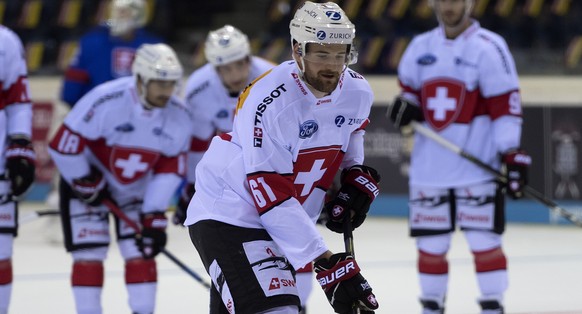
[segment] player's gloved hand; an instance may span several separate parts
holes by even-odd
[[[505,175],[507,179],[506,190],[507,194],[514,199],[518,199],[524,197],[523,190],[524,186],[528,184],[528,170],[531,164],[531,158],[524,149],[513,149],[502,154],[501,159],[505,169]]]
[[[6,163],[7,177],[11,183],[11,191],[14,196],[19,196],[25,193],[30,187],[34,181],[35,175],[35,161],[36,157],[30,140],[23,138],[12,138],[14,139],[9,139],[6,151]]]
[[[393,102],[389,107],[386,115],[388,116],[393,123],[395,127],[400,128],[407,125],[412,121],[421,121],[423,116],[421,108],[408,100],[398,95]]]
[[[369,210],[370,205],[379,193],[379,188],[378,183],[381,178],[377,171],[370,167],[362,165],[355,165],[343,171],[341,177],[341,186],[334,198],[325,204],[324,210],[327,214],[328,221],[326,223],[326,227],[331,230],[338,233],[343,233],[343,224],[345,216],[350,214],[351,220],[352,230],[360,226],[364,221]],[[354,212],[352,217],[351,211]]]
[[[145,214],[141,216],[142,230],[140,236],[136,236],[136,243],[143,257],[147,259],[153,258],[163,250],[166,244],[167,240],[166,230],[167,224],[167,220],[163,212],[156,212],[154,213]]]
[[[362,310],[372,312],[378,308],[378,304],[370,286],[367,281],[360,273],[360,269],[354,258],[347,253],[339,253],[332,255],[329,259],[320,259],[314,263],[314,269],[316,273],[316,277],[318,281],[325,293],[329,302],[336,313],[351,313],[354,306],[356,306]]]
[[[91,167],[90,173],[83,177],[77,179],[73,179],[71,186],[77,197],[83,201],[83,202],[92,206],[99,206],[103,200],[109,198],[109,192],[107,188],[107,185],[102,173],[95,167]]]
[[[187,209],[189,205],[190,201],[193,196],[195,192],[195,186],[191,183],[187,183],[183,188],[180,193],[180,197],[177,203],[175,212],[173,216],[172,215],[172,220],[173,224],[178,225],[182,225],[186,218]]]

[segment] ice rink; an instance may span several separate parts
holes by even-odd
[[[504,245],[509,265],[510,286],[506,296],[506,313],[518,314],[565,314],[582,313],[582,229],[571,226],[559,226],[510,224],[507,228]],[[34,221],[21,225],[14,247],[14,282],[10,314],[74,313],[74,305],[69,283],[71,260],[60,242],[60,223],[54,218],[42,217]],[[421,312],[417,299],[419,292],[416,274],[416,250],[413,240],[408,237],[406,220],[374,217],[368,219],[363,226],[355,231],[355,249],[358,262],[373,288],[381,307],[376,313],[412,314]],[[205,288],[165,257],[160,255],[157,259],[159,281],[156,313],[207,313],[208,297]],[[447,314],[461,314],[478,313],[476,280],[474,275],[472,258],[461,233],[457,233],[453,240],[452,248],[449,254],[450,276],[447,310]],[[116,246],[113,246],[105,265],[105,285],[102,300],[105,313],[129,313],[123,279],[123,264]],[[186,229],[173,226],[169,228],[169,244],[167,249],[197,272],[207,278],[196,252],[190,242]],[[314,291],[309,301],[308,314],[333,313],[324,296],[314,280]],[[321,228],[331,250],[343,251],[343,237]],[[46,208],[40,204],[21,204],[21,215],[26,214],[27,210]]]

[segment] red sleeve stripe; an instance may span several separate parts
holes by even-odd
[[[222,140],[230,142],[232,138],[232,135],[231,135],[227,133],[222,133],[218,135]]]
[[[420,100],[420,91],[418,90],[416,90],[411,87],[406,85],[401,81],[400,80],[398,81],[399,85],[403,91],[403,92],[408,93],[409,93],[416,95]]]
[[[185,176],[185,158],[186,158],[184,153],[180,154],[180,155],[172,157],[164,156],[160,156],[153,170],[154,174],[167,173],[174,173],[181,176]]]
[[[90,77],[88,72],[84,70],[76,68],[70,68],[66,70],[65,74],[65,78],[66,80],[82,84],[86,84],[90,81]]]
[[[1,93],[0,98],[2,102],[2,108],[8,105],[14,104],[25,103],[29,103],[31,102],[30,98],[28,94],[27,81],[26,83],[27,77],[25,76],[20,76],[15,83],[10,86],[4,91],[0,89]]]
[[[190,145],[190,151],[195,152],[205,152],[209,147],[210,143],[210,139],[203,140],[195,137],[192,137]]]
[[[368,125],[370,122],[369,118],[368,120],[367,118],[362,124],[356,131],[360,130],[364,130]]]
[[[298,197],[292,181],[292,175],[283,176],[283,175],[276,173],[268,173],[262,172],[247,175],[247,181],[251,190],[258,213],[260,216],[288,199]]]
[[[521,100],[517,97],[519,97],[519,90],[513,90],[504,94],[482,99],[487,109],[492,120],[494,120],[502,116],[509,115],[517,116],[521,116],[521,109],[517,114],[511,112],[512,106],[511,102],[516,102],[515,106],[520,106]]]
[[[62,124],[60,128],[49,144],[50,148],[62,154],[69,155],[74,155],[81,154],[85,147],[86,141],[84,137],[68,128],[65,124]]]

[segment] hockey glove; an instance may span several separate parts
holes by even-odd
[[[189,205],[190,201],[193,196],[195,192],[194,184],[188,183],[183,188],[181,191],[180,196],[177,203],[175,212],[172,217],[172,221],[174,225],[182,225],[186,219],[187,209]]]
[[[354,305],[364,311],[372,311],[378,308],[378,304],[370,286],[367,281],[360,273],[360,268],[352,256],[347,253],[339,253],[332,255],[329,259],[320,259],[314,263],[314,267],[318,281],[325,293],[329,302],[336,313],[351,313]]]
[[[142,255],[145,259],[149,259],[153,258],[163,250],[167,241],[166,229],[167,225],[167,220],[163,212],[154,212],[156,213],[145,214],[141,216],[141,221],[143,228],[140,236],[136,236],[136,243]]]
[[[95,167],[91,167],[90,173],[83,177],[73,180],[71,187],[75,193],[77,197],[85,203],[92,206],[99,206],[105,198],[109,198],[109,193],[107,187],[107,185],[102,173]]]
[[[34,181],[35,175],[35,161],[36,157],[30,140],[23,138],[18,138],[16,139],[10,139],[6,151],[6,162],[7,178],[10,180],[12,193],[15,196],[19,196],[25,193],[30,187]]]
[[[531,158],[524,149],[514,149],[502,154],[502,162],[505,168],[505,175],[507,179],[506,188],[506,192],[512,199],[518,199],[523,197],[523,187],[528,184],[528,170],[531,164]]]
[[[369,210],[371,203],[379,193],[378,183],[380,180],[380,176],[376,170],[370,167],[362,165],[355,165],[342,172],[341,179],[341,186],[336,195],[333,199],[325,204],[324,210],[327,214],[328,220],[326,223],[326,227],[331,230],[338,233],[343,233],[343,222],[346,215],[350,215],[351,219],[352,230],[360,226],[364,221]],[[353,217],[351,211],[353,211]]]
[[[421,121],[423,116],[421,109],[416,105],[412,103],[408,100],[400,96],[397,96],[392,104],[388,107],[387,115],[393,123],[396,128],[400,128],[409,124],[413,121]]]

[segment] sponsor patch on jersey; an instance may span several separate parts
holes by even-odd
[[[335,125],[338,127],[340,127],[345,123],[346,119],[344,116],[340,115],[338,115],[337,117],[336,115],[335,121]]]
[[[364,79],[364,77],[358,73],[350,70],[347,71],[352,78],[359,79]]]
[[[426,54],[417,59],[417,63],[420,65],[430,65],[435,63],[437,59],[435,55],[431,54]]]
[[[123,133],[131,132],[135,129],[133,125],[130,123],[125,123],[120,125],[116,127],[115,126],[115,130],[119,132],[125,132]]]
[[[287,92],[287,89],[284,88],[285,84],[281,84],[271,91],[268,96],[265,97],[262,101],[257,107],[255,115],[255,119],[254,124],[256,126],[262,123],[262,116],[268,105],[272,103],[274,100],[282,95],[282,93]]]
[[[159,127],[154,127],[152,131],[153,134],[169,140],[173,140],[173,137],[163,130],[163,128]]]
[[[466,91],[464,83],[453,79],[440,78],[435,80],[424,82],[421,93],[422,97],[421,101],[426,120],[435,130],[441,130],[445,128],[456,120],[460,113],[464,103]]]
[[[474,68],[477,68],[477,64],[469,63],[471,62],[461,59],[463,58],[457,57],[454,59],[455,65],[462,66],[466,66]]]
[[[260,147],[258,148],[262,147],[262,138],[258,138],[256,136],[253,140],[253,146],[256,147]]]
[[[316,121],[312,120],[308,120],[300,125],[299,128],[299,137],[303,139],[304,139],[311,137],[318,129],[318,125]]]
[[[307,95],[307,92],[304,86],[299,78],[299,76],[295,73],[291,73],[292,77],[293,77],[295,82],[298,86],[303,95]]]
[[[216,117],[220,119],[227,118],[228,116],[228,111],[225,109],[223,109],[219,111],[216,115]]]

